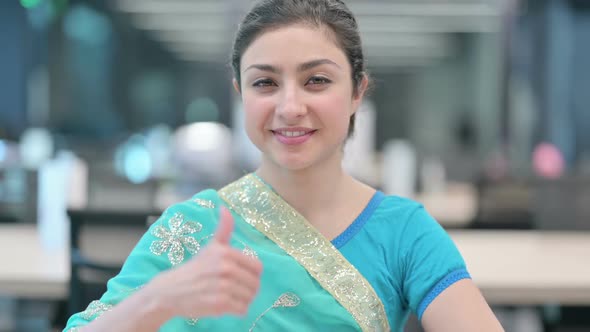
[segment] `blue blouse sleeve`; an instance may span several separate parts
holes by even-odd
[[[402,251],[401,262],[403,269],[403,294],[406,302],[414,314],[421,320],[424,312],[433,300],[451,285],[460,280],[470,277],[462,257],[454,243],[444,229],[421,206],[413,212],[406,225],[402,237]]]

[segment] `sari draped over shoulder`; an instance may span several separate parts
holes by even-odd
[[[93,320],[139,289],[158,273],[182,263],[198,253],[211,239],[218,223],[218,207],[223,204],[230,209],[235,221],[235,229],[231,242],[232,246],[242,250],[244,254],[259,258],[264,263],[260,290],[250,307],[248,314],[243,317],[229,315],[213,318],[176,317],[165,323],[159,331],[389,331],[390,327],[383,304],[369,283],[340,253],[335,247],[274,191],[253,174],[249,174],[218,191],[206,190],[189,200],[170,207],[141,239],[126,261],[119,275],[109,281],[106,292],[100,300],[92,302],[86,310],[71,317],[65,331],[73,331]]]

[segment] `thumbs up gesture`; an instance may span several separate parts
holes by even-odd
[[[234,227],[234,221],[232,216],[226,208],[222,207],[220,213],[220,220],[218,228],[211,241],[198,255],[179,267],[162,273],[155,278],[149,285],[152,292],[162,301],[169,304],[170,317],[181,316],[193,318],[219,316],[227,314],[245,315],[259,288],[262,265],[259,260],[245,255],[241,251],[231,247],[230,242]]]
[[[221,207],[220,214],[220,222],[217,230],[214,236],[214,240],[219,244],[229,245],[234,228],[234,222],[233,218],[231,214],[225,207]]]

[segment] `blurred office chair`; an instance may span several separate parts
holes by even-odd
[[[478,192],[478,212],[470,228],[483,229],[530,229],[534,228],[531,185],[525,181],[507,180],[508,181],[496,182],[481,181],[477,184]]]
[[[148,211],[154,209],[155,199],[158,187],[157,181],[151,180],[138,184],[132,183],[125,179],[116,175],[111,168],[91,165],[89,169],[88,200],[88,208],[100,211],[104,210],[111,211],[126,211],[130,210],[137,211]]]
[[[13,167],[9,168],[0,168],[0,223],[7,222],[16,222],[35,223],[37,219],[37,191],[38,183],[37,179],[38,173],[36,170],[27,170],[20,168]]]
[[[590,177],[576,176],[570,176],[554,180],[546,180],[540,179],[535,182],[533,201],[533,205],[535,224],[537,228],[548,230],[590,230]]]
[[[153,223],[155,215],[161,215],[156,211],[121,211],[87,210],[67,210],[71,221],[70,234],[70,268],[71,274],[69,286],[69,298],[67,306],[67,317],[84,310],[91,301],[100,298],[105,291],[107,281],[119,272],[126,258],[139,240],[146,231],[149,224]]]

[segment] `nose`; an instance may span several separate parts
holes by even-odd
[[[282,91],[280,95],[280,100],[277,106],[276,113],[287,123],[293,123],[297,121],[307,113],[306,107],[296,86],[290,85],[292,86],[285,86]]]

